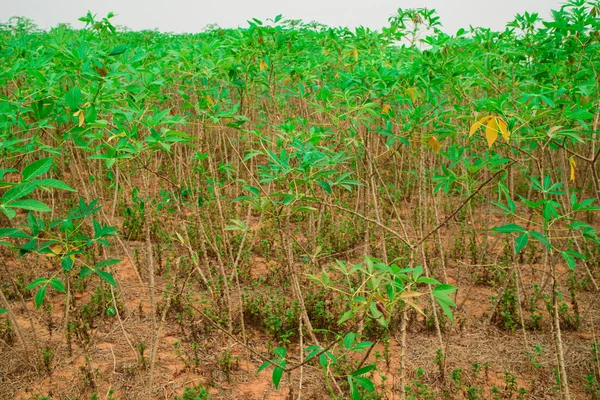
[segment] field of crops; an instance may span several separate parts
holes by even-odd
[[[423,9],[398,10],[382,30],[334,28],[277,17],[267,21],[250,20],[247,27],[180,35],[115,27],[119,17],[85,15],[83,30],[63,24],[44,32],[26,18],[13,18],[0,28],[0,399],[600,399],[600,288],[600,235],[597,231],[600,200],[600,2],[571,0],[544,22],[535,13],[518,14],[502,33],[474,27],[447,35],[434,11]]]

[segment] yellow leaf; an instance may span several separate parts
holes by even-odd
[[[400,298],[405,299],[419,297],[423,295],[425,293],[414,291],[405,291],[400,294]]]
[[[470,130],[469,137],[473,136],[479,128],[483,126],[488,120],[492,118],[492,116],[486,116],[481,118],[471,126]]]
[[[334,77],[334,78],[338,79],[336,78],[340,78],[340,77],[339,73],[336,73]]]
[[[85,116],[83,111],[81,110],[79,111],[78,120],[78,126],[81,127],[84,125],[85,120]]]
[[[508,129],[507,123],[501,118],[498,117],[496,118],[498,127],[503,138],[508,142],[510,141],[511,132]]]
[[[49,257],[54,257],[63,253],[63,249],[62,245],[58,244],[55,245],[50,247],[51,253],[47,253],[46,256]]]
[[[416,88],[410,87],[412,88],[408,88],[405,90],[405,94],[406,94],[410,97],[412,102],[414,103],[417,99],[417,93],[418,93]]]
[[[388,114],[390,110],[390,106],[387,104],[383,106],[382,111],[383,114]]]
[[[440,151],[441,147],[441,146],[437,138],[432,136],[428,140],[428,145],[437,153]]]
[[[548,131],[548,136],[553,137],[555,132],[556,132],[562,128],[562,126],[552,126]]]
[[[489,148],[490,147],[491,148],[495,142],[498,136],[498,125],[496,121],[496,118],[490,118],[489,122],[487,124],[485,133]]]
[[[418,312],[424,316],[426,316],[422,309],[416,304],[411,301],[407,299],[404,299],[405,303],[412,307],[414,309]]]
[[[353,56],[356,62],[357,60],[358,62],[358,50],[356,49],[354,49],[349,52],[349,56]]]
[[[127,136],[126,135],[125,131],[120,133],[112,136],[107,140],[109,142],[116,138],[123,137]]]
[[[260,67],[260,71],[264,70],[267,66],[266,62],[263,60],[261,60]]]
[[[570,170],[570,181],[575,181],[575,174],[576,162],[573,157],[571,157],[569,158]]]

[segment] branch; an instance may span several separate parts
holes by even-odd
[[[421,244],[434,233],[436,232],[450,221],[473,197],[477,194],[490,182],[499,175],[507,170],[511,166],[515,163],[514,161],[509,164],[503,169],[497,172],[484,182],[469,196],[443,221],[437,226],[420,239],[413,247],[413,249]]]
[[[346,212],[357,216],[366,221],[373,223],[397,237],[401,241],[412,250],[414,250],[414,246],[411,245],[400,233],[373,219],[365,216],[359,213],[354,211],[335,204],[321,201],[318,201],[322,204],[328,206],[333,207]]]
[[[283,370],[284,372],[288,373],[308,363],[313,359],[317,359],[320,355],[330,350],[333,346],[342,341],[344,337],[356,327],[357,323],[354,324],[335,340],[310,359],[301,362],[286,368],[283,368],[279,365],[269,359],[250,346],[238,339],[236,337],[220,326],[202,311],[193,305],[190,301],[185,298],[182,299],[193,309],[205,318],[213,326],[225,334],[234,341],[248,350],[265,362],[267,362],[273,366]]]

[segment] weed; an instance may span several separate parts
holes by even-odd
[[[7,344],[10,345],[14,344],[16,339],[16,335],[12,326],[10,318],[7,317],[4,321],[0,323],[0,339]]]
[[[175,396],[175,400],[205,400],[211,398],[208,392],[202,384],[198,384],[193,387],[189,387],[184,389],[182,396]]]

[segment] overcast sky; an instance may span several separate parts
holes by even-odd
[[[547,20],[550,10],[559,8],[564,0],[288,0],[15,0],[0,0],[0,21],[6,21],[12,16],[24,16],[32,19],[40,28],[49,28],[61,22],[71,23],[75,28],[83,25],[76,20],[89,10],[101,17],[112,11],[118,15],[113,20],[115,25],[123,25],[135,30],[158,28],[162,31],[175,32],[197,32],[207,25],[215,23],[222,27],[248,26],[246,21],[254,17],[263,20],[283,13],[284,18],[301,19],[307,22],[315,20],[330,26],[342,26],[355,27],[359,25],[379,29],[386,24],[387,18],[399,8],[409,8],[424,7],[437,10],[445,31],[454,34],[460,27],[482,26],[500,30],[518,13],[537,12]]]

